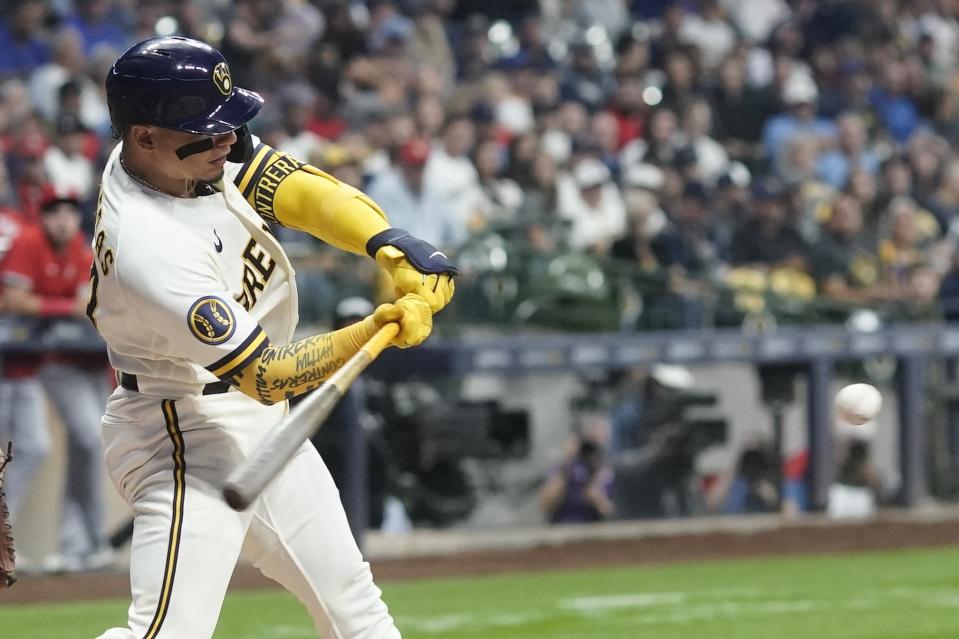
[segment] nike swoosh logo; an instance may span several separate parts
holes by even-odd
[[[223,251],[223,245],[215,229],[213,231],[216,240],[214,243],[215,250],[219,253]]]
[[[439,251],[435,251],[435,252],[431,254],[428,258],[428,259],[432,259],[433,257],[438,255],[441,256],[446,259],[449,259],[445,254]]]

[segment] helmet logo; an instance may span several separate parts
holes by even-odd
[[[219,91],[224,95],[230,95],[233,87],[232,80],[229,70],[225,62],[220,62],[214,67],[212,77],[214,83]]]

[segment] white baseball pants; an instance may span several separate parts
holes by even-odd
[[[249,510],[238,514],[225,505],[219,493],[227,475],[285,413],[285,405],[265,407],[237,392],[171,401],[148,397],[120,388],[111,396],[103,422],[106,464],[116,487],[134,510],[135,524],[131,554],[131,602],[127,627],[108,630],[99,639],[211,639],[241,546],[256,567],[293,593],[306,607],[323,639],[400,639],[399,634],[352,536],[335,484],[315,449],[307,442]]]

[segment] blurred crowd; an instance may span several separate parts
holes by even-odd
[[[494,234],[505,239],[514,254],[582,254],[602,264],[616,263],[663,280],[686,325],[704,324],[703,302],[718,285],[735,291],[734,303],[746,311],[761,309],[767,291],[790,300],[832,300],[842,304],[944,309],[948,317],[959,314],[959,275],[954,262],[959,206],[959,160],[951,146],[959,135],[959,4],[953,0],[530,0],[487,2],[472,0],[219,0],[138,2],[134,0],[8,0],[0,28],[0,202],[17,220],[37,221],[40,202],[52,192],[70,192],[84,204],[85,228],[90,229],[99,166],[113,144],[102,84],[110,64],[127,45],[152,34],[179,34],[204,39],[223,49],[237,84],[262,92],[268,103],[252,127],[263,140],[368,191],[398,225],[453,253]],[[305,318],[321,319],[334,299],[369,290],[370,272],[338,268],[311,240],[289,232],[283,236],[313,275],[304,285]]]
[[[99,171],[114,144],[103,81],[117,55],[148,35],[181,35],[206,40],[225,53],[236,85],[260,92],[267,101],[251,128],[264,141],[363,189],[384,208],[393,223],[449,252],[461,267],[461,294],[444,316],[468,314],[481,296],[516,302],[503,319],[540,320],[530,299],[552,285],[567,305],[554,307],[570,322],[575,304],[612,303],[618,328],[699,327],[722,320],[766,322],[783,318],[844,319],[867,307],[879,320],[959,315],[959,0],[0,0],[0,311],[48,319],[83,318]],[[110,558],[100,494],[97,430],[107,362],[60,355],[13,354],[0,374],[0,443],[11,436],[21,444],[20,462],[10,467],[15,512],[51,446],[40,414],[48,397],[63,418],[69,449],[59,548],[46,570],[98,567]],[[369,260],[345,256],[300,233],[275,229],[296,264],[303,321],[329,324],[337,301],[354,296],[376,298],[376,272]],[[567,462],[551,476],[541,497],[551,519],[579,521],[610,517],[617,507],[605,448],[583,439],[570,446]],[[713,510],[777,509],[783,471],[759,448],[746,452]],[[853,489],[876,483],[858,448],[842,471]],[[585,306],[581,327],[607,328],[596,306]]]

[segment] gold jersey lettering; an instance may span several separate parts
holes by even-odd
[[[235,300],[247,310],[251,309],[266,286],[275,269],[276,264],[274,259],[251,237],[245,247],[242,254],[243,271],[241,279],[241,292],[234,296]]]

